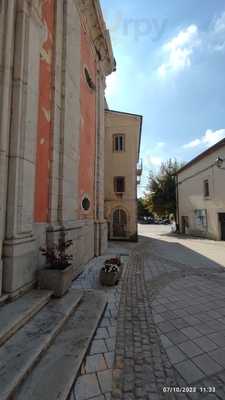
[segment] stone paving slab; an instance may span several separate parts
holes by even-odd
[[[97,354],[93,355],[90,355],[86,357],[85,366],[85,370],[87,374],[90,373],[99,371],[108,369],[107,368],[107,365],[104,356],[101,354]]]
[[[107,348],[104,340],[96,339],[95,338],[92,342],[90,352],[91,356],[93,354],[97,354],[106,353],[108,349]]]
[[[116,287],[103,287],[99,281],[99,273],[100,269],[103,265],[105,259],[112,255],[127,254],[127,249],[113,246],[112,253],[92,260],[86,267],[84,271],[79,278],[74,281],[73,286],[75,288],[89,289],[90,288],[100,290],[106,295],[108,303],[103,316],[99,324],[87,355],[84,360],[81,368],[80,375],[75,383],[69,400],[111,400],[112,384],[112,368],[114,363],[115,353],[116,331],[121,289],[121,281]],[[121,256],[124,264],[124,270],[126,267],[127,255]]]
[[[182,263],[155,252],[154,242],[145,238],[136,247],[131,254],[122,290],[117,332],[115,368],[113,372],[113,389],[112,398],[118,400],[133,399],[137,400],[186,399],[199,400],[206,397],[200,391],[201,387],[212,386],[216,390],[209,398],[225,400],[225,293],[223,285],[223,279],[219,280],[219,276],[225,272],[217,266],[212,268],[201,260],[200,265],[186,266],[185,261],[186,255],[182,256]],[[168,387],[174,389],[191,385],[196,389],[196,393],[189,393],[163,392],[163,388]],[[173,252],[173,244],[170,244],[170,251]],[[197,255],[192,259],[197,260]],[[157,248],[164,245],[161,243]]]
[[[175,365],[175,369],[176,368],[178,373],[182,376],[188,385],[192,385],[204,378],[204,374],[203,373],[192,361],[188,360],[184,361]]]
[[[75,398],[77,398],[80,400],[85,400],[88,398],[92,398],[102,394],[100,388],[96,374],[90,374],[88,375],[84,375],[79,377],[77,380],[74,391],[75,395]]]

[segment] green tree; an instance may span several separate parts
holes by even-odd
[[[138,209],[138,219],[140,219],[144,217],[145,216],[150,217],[148,216],[152,216],[152,214],[149,209],[148,201],[149,200],[144,197],[140,198],[139,198],[137,203]]]
[[[157,214],[160,216],[168,216],[171,214],[175,215],[176,211],[176,173],[183,165],[183,163],[179,163],[175,160],[169,159],[169,160],[161,164],[159,172],[155,174],[151,171],[149,177],[146,196],[146,200],[151,211],[152,212]]]

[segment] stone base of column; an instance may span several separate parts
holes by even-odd
[[[50,246],[52,242],[53,243],[57,243],[61,232],[64,231],[66,236],[66,240],[72,240],[72,246],[68,250],[68,254],[73,254],[73,261],[72,261],[74,273],[73,274],[74,280],[81,271],[81,267],[94,257],[94,220],[76,220],[78,221],[65,222],[62,226],[52,225],[48,227],[47,232],[47,241]]]
[[[0,258],[0,297],[2,294],[2,279],[3,269],[3,265],[2,258]]]
[[[103,220],[105,221],[95,221],[95,256],[99,256],[103,254],[107,249],[108,245],[108,226],[107,221]]]
[[[36,252],[36,243],[35,238],[32,236],[27,238],[19,239],[5,240],[3,246],[3,278],[2,289],[4,293],[12,293],[34,281],[36,278],[37,261]]]

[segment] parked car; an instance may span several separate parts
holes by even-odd
[[[162,219],[162,224],[167,225],[171,224],[171,221],[168,219],[164,219],[163,221]]]

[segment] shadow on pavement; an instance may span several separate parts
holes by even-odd
[[[146,251],[151,250],[154,254],[172,261],[174,261],[182,264],[188,266],[195,268],[209,268],[215,270],[212,272],[224,272],[224,265],[214,261],[207,257],[177,242],[168,242],[163,240],[157,239],[151,237],[140,235],[139,238],[139,244],[146,244]],[[224,257],[225,255],[225,247],[224,249]]]

